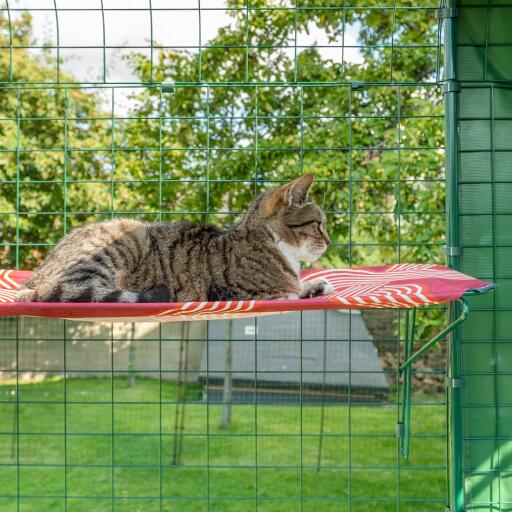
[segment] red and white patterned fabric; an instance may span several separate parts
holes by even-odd
[[[393,265],[346,269],[335,269],[316,271],[303,271],[301,278],[306,281],[321,278],[328,280],[335,290],[330,295],[309,299],[279,300],[259,300],[171,303],[19,303],[14,300],[18,288],[32,273],[27,271],[0,270],[0,316],[26,316],[99,321],[157,321],[208,320],[255,316],[303,310],[380,308],[409,308],[444,303],[455,300],[470,290],[482,291],[494,286],[440,265],[426,264],[397,264]]]

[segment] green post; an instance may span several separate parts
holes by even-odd
[[[445,150],[446,184],[447,240],[447,254],[448,264],[451,268],[459,269],[460,257],[460,248],[458,214],[458,149],[457,124],[457,97],[460,87],[456,79],[456,21],[455,0],[448,0],[448,9],[443,9],[439,11],[444,24],[445,60],[444,64],[445,72],[444,96],[445,100]],[[462,445],[462,394],[460,374],[460,364],[459,327],[449,335],[447,371],[448,435],[448,505],[450,512],[463,512],[464,508]],[[453,322],[460,312],[458,304],[452,303],[449,308],[449,323]]]
[[[460,350],[458,333],[459,329],[458,326],[449,336],[447,355],[447,393],[448,415],[448,494],[449,508],[450,512],[464,512],[464,506],[463,470],[462,451],[462,384],[460,362]],[[451,303],[449,307],[449,311],[450,319],[454,317],[458,308],[458,303]]]

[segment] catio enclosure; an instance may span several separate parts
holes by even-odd
[[[398,366],[404,355],[403,319],[396,313],[347,313],[346,329],[327,339],[325,328],[307,337],[308,313],[299,314],[293,328],[296,360],[278,373],[288,374],[298,400],[286,400],[282,385],[265,400],[259,399],[275,381],[262,364],[280,339],[262,337],[264,319],[255,319],[236,340],[237,326],[228,327],[224,338],[210,335],[213,325],[202,322],[164,325],[106,324],[23,318],[0,320],[0,510],[5,511],[259,511],[270,512],[512,510],[511,427],[511,384],[512,182],[512,5],[503,1],[417,2],[413,0],[129,0],[2,0],[0,14],[0,256],[3,268],[34,268],[64,233],[84,223],[115,217],[132,217],[157,221],[184,219],[229,224],[258,192],[307,172],[316,173],[315,197],[325,208],[333,244],[321,263],[337,267],[400,262],[440,262],[500,285],[496,294],[470,300],[472,314],[448,345],[415,365],[410,458],[402,458],[396,428],[401,408]],[[230,343],[243,343],[252,355],[241,367],[223,365],[223,401],[209,399],[207,375],[220,372],[210,365],[210,353]],[[447,321],[442,308],[420,312],[420,338],[426,339]],[[227,382],[246,372],[252,401],[232,402]],[[327,344],[337,344],[347,358],[310,369],[306,353],[320,353],[327,361]],[[355,384],[385,376],[386,393],[361,395]],[[381,366],[355,366],[353,352],[365,343]],[[332,396],[324,382],[344,381],[344,400]],[[309,381],[319,382],[314,401],[306,399]],[[368,330],[361,333],[362,316]]]

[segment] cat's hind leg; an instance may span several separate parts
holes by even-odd
[[[141,292],[123,291],[114,291],[104,297],[100,302],[123,302],[146,303],[151,303],[168,302],[171,300],[169,288],[166,286],[161,284],[149,290]]]
[[[28,288],[21,288],[17,294],[15,300],[19,302],[32,302],[37,300],[37,293],[34,289]]]

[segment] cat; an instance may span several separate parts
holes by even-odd
[[[320,207],[307,194],[314,181],[313,174],[306,174],[276,189],[263,193],[253,201],[242,218],[228,229],[221,229],[212,225],[197,224],[185,222],[153,223],[127,219],[111,220],[83,226],[72,231],[59,242],[19,292],[17,301],[62,302],[177,302],[257,299],[291,299],[313,297],[333,292],[330,285],[326,280],[301,281],[299,277],[300,261],[313,262],[322,255],[330,243],[326,228],[326,218]]]

